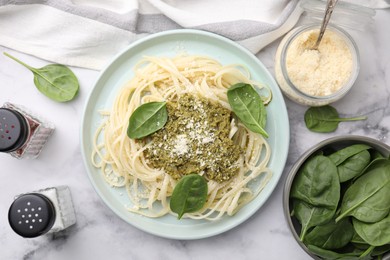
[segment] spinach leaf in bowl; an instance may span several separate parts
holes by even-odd
[[[334,219],[323,225],[316,226],[307,234],[304,243],[314,245],[325,249],[336,249],[341,248],[347,245],[351,240],[354,234],[354,229],[349,219],[346,218],[336,223]]]
[[[378,256],[378,258],[378,259],[382,259],[380,258],[379,257],[380,257],[384,255],[385,253],[390,252],[390,244],[387,244],[382,246],[376,247],[375,247],[371,254],[373,256]]]
[[[353,226],[359,236],[365,241],[369,244],[375,246],[382,246],[388,244],[390,244],[390,215],[387,216],[387,217],[375,223],[367,223],[357,220],[358,219],[353,219]]]
[[[379,259],[390,254],[390,221],[389,217],[390,207],[390,159],[370,145],[359,143],[345,147],[343,142],[332,146],[328,145],[321,149],[314,152],[299,169],[292,183],[290,193],[290,202],[293,207],[292,217],[299,221],[301,228],[296,227],[296,231],[300,234],[300,239],[310,252],[322,259],[354,259],[358,260]],[[336,188],[330,187],[336,184]]]
[[[340,197],[340,184],[336,166],[328,157],[321,155],[317,155],[308,160],[299,171],[293,182],[290,194],[291,197],[297,199],[304,201],[314,206],[325,207],[332,209],[337,207]]]
[[[380,165],[381,163],[385,163],[390,159],[387,159],[383,157],[372,157],[372,155],[371,154],[372,159],[370,163],[359,173],[361,174],[359,174],[353,178],[353,181],[357,181],[355,180],[357,179],[362,175],[367,172],[367,169],[371,168],[372,165]]]
[[[340,215],[336,218],[336,222],[347,216],[352,216],[358,219],[358,220],[371,223],[379,221],[389,214],[390,206],[390,160],[379,160],[368,168],[366,172],[353,183],[347,190],[342,200],[340,211]]]
[[[313,227],[326,223],[332,219],[335,215],[336,207],[330,209],[323,207],[319,207],[313,206],[305,202],[298,200],[293,200],[293,214],[298,220],[301,224],[300,241],[304,241],[306,233]]]
[[[336,252],[334,251],[321,248],[314,245],[308,245],[308,249],[313,253],[323,259],[342,260],[367,260],[371,259],[371,256],[369,255],[362,257],[360,256],[365,252],[361,250],[355,250],[351,252],[341,253]]]
[[[371,160],[370,153],[366,150],[364,150],[350,157],[344,161],[344,162],[337,166],[338,175],[339,175],[340,182],[345,182],[351,179],[352,179],[360,174],[370,162],[370,158]]]
[[[363,144],[355,144],[342,149],[335,152],[329,155],[329,157],[335,164],[337,166],[339,165],[349,158],[361,152],[362,151],[370,149],[371,147],[367,145]]]

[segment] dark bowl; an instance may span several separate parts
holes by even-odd
[[[305,244],[301,242],[299,238],[299,234],[301,227],[300,223],[294,218],[292,218],[290,214],[292,205],[289,197],[292,184],[295,177],[297,173],[301,167],[309,157],[317,152],[321,151],[334,150],[339,150],[353,144],[365,144],[370,146],[380,152],[383,156],[388,157],[390,156],[390,146],[379,141],[375,139],[363,136],[349,135],[344,135],[327,139],[317,144],[312,147],[301,156],[295,163],[292,167],[288,174],[284,187],[283,196],[283,205],[285,218],[288,224],[289,228],[295,239],[304,251],[314,259],[322,259],[309,251]],[[390,260],[390,253],[387,253],[382,260]]]

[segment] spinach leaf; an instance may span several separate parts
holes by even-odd
[[[388,244],[390,244],[390,215],[388,215],[388,216],[380,221],[373,223],[367,223],[360,221],[356,219],[353,219],[353,226],[356,231],[357,234],[365,241],[369,244],[375,246],[382,246]]]
[[[365,245],[366,245],[368,246],[364,248],[367,248],[369,246],[366,241],[365,241],[357,234],[355,230],[354,229],[354,234],[351,240],[351,243]]]
[[[376,165],[381,165],[383,163],[387,164],[388,159],[379,157],[375,157],[377,158],[372,159],[370,163],[356,176],[354,177],[353,181],[354,181],[366,172],[367,172],[367,169],[369,169]]]
[[[323,207],[318,207],[310,205],[305,202],[298,200],[293,200],[293,209],[294,215],[298,220],[301,224],[300,241],[304,241],[306,234],[312,227],[326,223],[333,218],[335,214],[336,208],[330,209]]]
[[[354,229],[349,219],[346,218],[336,223],[334,219],[325,224],[314,227],[306,236],[304,243],[314,245],[320,247],[324,249],[336,249],[341,248],[348,244],[351,240],[354,234]]]
[[[371,254],[373,256],[380,256],[386,253],[390,252],[390,244],[387,244],[382,246],[376,247],[375,247]]]
[[[360,258],[360,256],[363,252],[359,250],[356,250],[352,252],[342,253],[340,253],[325,249],[318,247],[314,245],[309,245],[307,246],[309,250],[309,251],[318,256],[319,256],[324,259],[332,259],[355,260],[360,260],[371,259],[370,255],[365,257],[366,258]]]
[[[337,207],[340,196],[340,184],[336,166],[329,158],[322,155],[317,155],[306,161],[306,162],[297,174],[292,185],[290,195],[293,198],[299,199],[315,206],[324,207],[331,209],[333,209]]]
[[[297,173],[291,186],[290,197],[293,208],[291,216],[296,218],[301,224],[300,239],[315,254],[326,259],[371,259],[376,256],[380,257],[389,251],[390,239],[390,222],[389,218],[390,204],[390,159],[386,158],[377,151],[364,144],[357,144],[337,151],[329,149],[315,154],[306,160]],[[353,218],[353,226],[349,220]],[[329,185],[336,186],[335,190]],[[339,184],[339,180],[344,182]]]
[[[208,189],[207,182],[204,177],[197,174],[190,174],[181,178],[174,188],[172,195],[170,199],[170,207],[172,211],[178,214],[178,220],[186,213],[190,213],[195,212],[201,209],[204,205],[206,201]]]
[[[234,113],[249,130],[253,132],[258,133],[265,137],[269,137],[267,133],[264,129],[265,129],[267,116],[265,107],[262,100],[260,96],[252,86],[248,84],[244,83],[237,83],[229,88],[227,92],[228,101]]]
[[[370,149],[371,147],[367,145],[363,144],[356,144],[349,146],[340,150],[329,155],[329,158],[334,162],[336,166],[340,165],[342,163],[350,157],[359,153],[362,151]]]
[[[370,153],[366,150],[361,151],[361,152],[350,157],[345,161],[337,167],[338,172],[339,176],[340,182],[345,182],[359,175],[370,162]]]
[[[52,64],[45,66],[41,68],[35,68],[28,65],[7,53],[4,51],[4,55],[14,60],[22,65],[31,71],[34,75],[34,83],[38,90],[43,94],[55,101],[62,102],[70,101],[77,95],[79,88],[79,83],[77,78],[71,70],[67,67],[63,65],[59,64]]]
[[[338,113],[336,109],[331,106],[328,105],[320,107],[310,107],[305,113],[304,117],[305,123],[308,129],[314,132],[326,133],[335,131],[337,128],[339,123],[345,121],[351,121],[364,120],[368,117],[362,116],[363,117],[345,118],[340,118]]]
[[[166,106],[166,102],[150,102],[141,105],[133,112],[129,119],[129,123],[128,127],[127,132],[128,137],[135,139],[139,139],[147,136],[155,132],[164,127],[167,121],[168,117]]]
[[[385,158],[379,151],[375,150],[371,150],[371,156],[372,160],[381,159],[385,159]]]
[[[389,214],[390,206],[390,160],[379,160],[370,166],[365,174],[358,178],[347,190],[342,200],[340,215],[335,219],[338,221],[347,216],[352,216],[358,219],[358,220],[371,223],[379,221]]]

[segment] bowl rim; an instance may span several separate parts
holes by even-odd
[[[289,196],[291,189],[292,184],[295,177],[301,167],[308,158],[314,153],[322,149],[327,146],[338,143],[343,142],[353,141],[357,143],[364,143],[373,146],[373,148],[381,150],[380,152],[384,151],[388,154],[385,156],[390,156],[390,146],[385,143],[371,137],[364,136],[358,135],[342,135],[328,138],[314,145],[305,152],[295,161],[290,169],[287,174],[283,189],[283,193],[282,197],[283,201],[283,210],[285,219],[288,225],[289,229],[293,236],[295,240],[305,252],[309,255],[314,259],[322,259],[317,256],[311,253],[308,249],[304,243],[299,240],[299,237],[293,225],[292,220],[290,214],[290,200]]]

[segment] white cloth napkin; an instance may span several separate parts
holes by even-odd
[[[99,70],[116,54],[132,42],[146,35],[167,30],[185,28],[199,29],[216,33],[229,38],[241,44],[255,54],[264,47],[287,32],[295,25],[303,11],[299,4],[300,0],[0,0],[0,45],[39,57],[53,62]],[[389,0],[346,0],[352,2],[360,2],[370,7],[389,7]],[[311,0],[317,2],[321,0]]]
[[[132,42],[146,35],[171,29],[188,28],[204,30],[216,33],[229,38],[239,43],[256,53],[268,44],[285,33],[293,27],[301,15],[302,11],[298,4],[300,0],[151,0],[0,0],[0,45],[39,57],[53,62],[99,70],[116,54]]]

